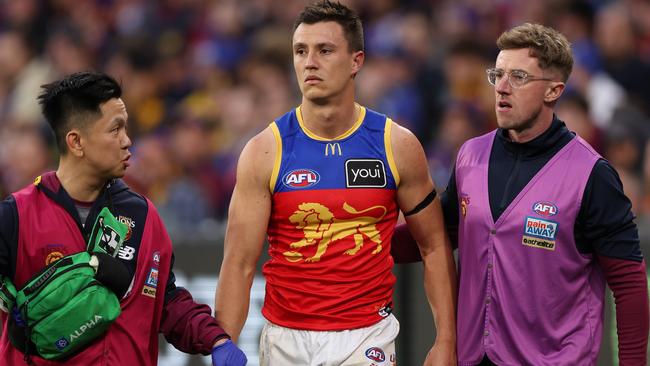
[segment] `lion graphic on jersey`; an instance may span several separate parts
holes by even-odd
[[[350,219],[341,220],[336,218],[326,206],[318,203],[309,202],[300,204],[295,212],[288,218],[292,223],[296,224],[296,228],[303,230],[304,238],[290,244],[291,248],[297,249],[312,245],[317,245],[316,253],[311,257],[305,259],[306,262],[318,262],[325,253],[330,243],[337,241],[350,236],[354,238],[355,246],[343,253],[347,255],[354,255],[363,247],[364,236],[376,244],[376,248],[372,252],[373,256],[382,250],[382,244],[380,232],[376,229],[376,223],[385,216],[387,209],[383,206],[375,206],[359,211],[345,202],[342,208],[347,212],[356,216]],[[303,255],[297,251],[288,251],[283,253],[287,261],[296,262],[302,259]],[[377,217],[361,215],[374,210],[382,210],[381,216]]]

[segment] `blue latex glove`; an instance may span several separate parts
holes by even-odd
[[[244,353],[229,339],[224,343],[214,347],[211,352],[212,358],[212,366],[245,366],[247,362],[247,359]]]

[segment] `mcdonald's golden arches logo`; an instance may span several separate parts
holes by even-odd
[[[336,155],[340,156],[342,155],[342,151],[339,143],[327,143],[325,147],[325,156],[327,156],[332,155],[332,156]]]

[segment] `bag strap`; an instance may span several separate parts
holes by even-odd
[[[17,292],[13,283],[8,277],[4,276],[0,276],[0,311],[4,311],[6,313],[10,312],[14,305]]]

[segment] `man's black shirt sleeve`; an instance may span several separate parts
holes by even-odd
[[[16,257],[17,253],[18,231],[18,218],[16,202],[13,197],[13,195],[0,203],[0,275],[8,276],[13,280],[15,273]]]
[[[643,259],[639,244],[639,238],[634,215],[631,211],[631,202],[624,193],[622,183],[617,173],[606,160],[601,159],[595,165],[588,180],[583,197],[581,207],[576,221],[574,233],[578,250],[582,253],[594,253],[613,258],[632,260],[639,262]]]

